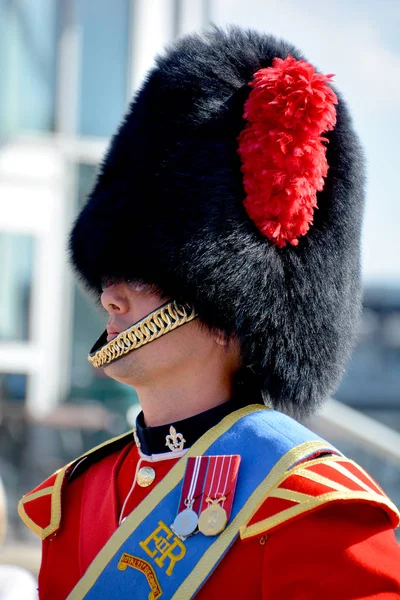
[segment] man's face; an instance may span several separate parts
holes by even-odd
[[[168,382],[178,375],[182,377],[199,369],[205,369],[209,360],[226,360],[229,365],[236,360],[236,351],[234,358],[228,350],[225,341],[218,336],[214,336],[196,319],[138,349],[127,354],[104,368],[107,375],[121,382],[137,387],[150,385],[160,381]],[[122,282],[112,284],[105,288],[101,297],[102,304],[109,315],[107,327],[108,341],[164,304],[165,300],[150,286]]]

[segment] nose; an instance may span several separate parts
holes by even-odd
[[[129,303],[128,298],[124,290],[124,285],[112,284],[104,289],[101,295],[101,302],[103,307],[110,315],[123,314],[129,311]]]

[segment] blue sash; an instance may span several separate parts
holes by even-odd
[[[264,500],[269,489],[286,471],[308,457],[324,452],[338,453],[335,449],[300,424],[279,412],[257,405],[251,405],[229,415],[215,427],[208,431],[169,472],[120,526],[96,557],[66,600],[92,600],[133,598],[137,599],[188,600],[194,596],[238,536],[240,528],[248,522]],[[242,458],[230,521],[224,531],[218,536],[214,537],[197,534],[182,541],[170,529],[178,508],[182,481],[188,456],[240,454]]]

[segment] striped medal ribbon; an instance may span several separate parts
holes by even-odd
[[[208,457],[203,456],[189,457],[187,464],[183,484],[180,504],[178,509],[178,513],[171,527],[171,528],[180,538],[184,539],[192,534],[196,531],[198,523],[198,516],[206,473],[208,464]]]
[[[225,528],[231,512],[241,457],[238,455],[227,455],[223,456],[211,456],[203,493],[201,512],[198,522],[198,528],[200,532],[207,536],[215,536],[222,532]]]

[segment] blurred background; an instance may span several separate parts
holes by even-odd
[[[287,38],[295,44],[325,73],[335,73],[337,86],[344,92],[366,150],[369,177],[364,235],[364,311],[357,350],[336,397],[310,425],[370,471],[396,503],[400,505],[400,253],[398,184],[400,123],[397,113],[400,99],[400,3],[396,0],[301,0],[7,0],[0,0],[0,413],[0,471],[8,502],[7,540],[0,551],[0,562],[22,562],[34,571],[38,569],[40,542],[18,519],[15,508],[19,498],[62,465],[94,445],[130,428],[138,408],[135,392],[105,377],[86,361],[87,352],[105,326],[105,315],[91,304],[74,283],[66,261],[66,237],[71,224],[85,200],[103,152],[128,103],[155,57],[169,40],[196,29],[232,23],[255,28]]]

